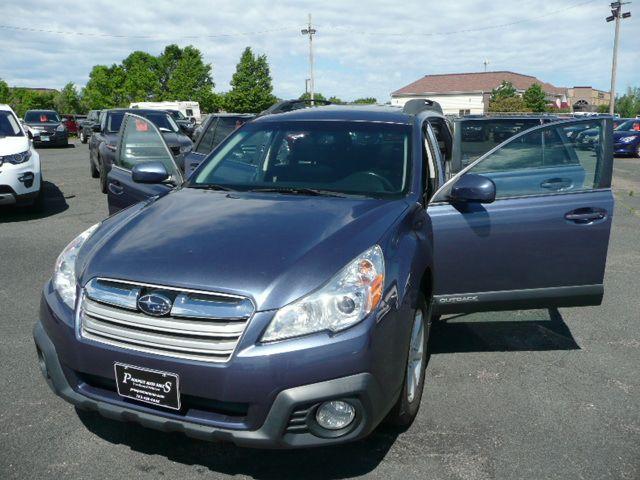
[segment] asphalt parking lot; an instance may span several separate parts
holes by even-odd
[[[490,313],[453,317],[436,326],[420,415],[412,427],[402,434],[382,429],[364,441],[344,446],[305,451],[258,451],[197,441],[175,434],[162,434],[134,425],[106,420],[95,414],[80,413],[50,392],[39,372],[30,331],[38,316],[40,289],[50,274],[57,254],[76,234],[107,216],[106,197],[99,192],[97,180],[90,178],[87,146],[76,141],[71,148],[41,150],[47,202],[46,212],[36,217],[7,209],[0,210],[0,479],[51,478],[274,478],[317,478],[550,479],[640,479],[640,159],[616,159],[614,184],[617,203],[607,266],[604,305],[591,308]]]

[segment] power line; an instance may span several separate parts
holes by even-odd
[[[593,3],[599,0],[587,0],[582,2],[578,3],[534,17],[521,19],[506,23],[494,25],[450,31],[430,32],[391,32],[379,31],[377,32],[360,30],[358,33],[363,35],[384,36],[443,36],[454,35],[464,33],[471,33],[496,29],[504,28],[524,23],[533,22],[544,18],[562,13],[568,10],[578,8]],[[326,29],[343,29],[354,30],[354,26],[321,25]]]
[[[206,35],[172,36],[115,34],[108,33],[55,30],[2,24],[0,29],[39,33],[93,37],[101,37],[131,39],[189,39],[239,37],[281,32],[289,30],[293,31],[300,30],[299,26],[283,27],[258,31],[254,31]],[[449,31],[431,32],[387,32],[383,31],[373,32],[360,29],[359,34],[378,36],[444,36],[485,31],[505,28],[524,23],[532,22],[555,15],[593,3],[599,0],[587,0],[534,17],[515,20],[507,23]],[[321,26],[329,30],[343,29],[353,31],[355,26],[329,25]]]
[[[44,29],[31,27],[26,27],[11,25],[0,25],[0,29],[39,33],[80,36],[93,37],[103,37],[129,39],[168,39],[172,38],[185,39],[192,39],[211,38],[247,36],[285,31],[289,30],[294,31],[299,27],[284,27],[259,31],[242,32],[210,35],[169,36],[147,35],[125,35],[95,32],[68,31]]]

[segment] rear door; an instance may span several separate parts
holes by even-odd
[[[156,126],[148,120],[138,115],[126,113],[120,131],[120,137],[114,164],[108,175],[108,203],[110,215],[133,204],[157,195],[165,194],[183,181],[182,175],[174,160],[170,150]],[[170,177],[167,182],[158,184],[146,184],[134,182],[131,175],[131,169],[137,164],[150,161],[159,161],[164,164]]]
[[[188,178],[204,159],[213,149],[213,139],[218,118],[218,117],[210,116],[207,121],[193,149],[185,158],[185,163],[184,167],[185,177]]]
[[[528,130],[509,139],[485,155],[454,177],[435,194],[427,210],[433,229],[434,281],[434,308],[440,313],[447,313],[526,308],[591,305],[600,304],[603,293],[603,278],[614,204],[611,188],[612,156],[612,121],[609,117],[576,121],[551,123]],[[492,179],[496,187],[496,201],[488,204],[455,204],[448,201],[448,191],[463,174],[478,174]],[[580,149],[571,139],[572,127],[583,124],[598,131],[598,140],[588,149]]]

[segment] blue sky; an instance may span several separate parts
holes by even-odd
[[[216,90],[225,91],[241,52],[246,45],[267,56],[271,66],[275,94],[284,98],[297,96],[304,91],[304,80],[308,75],[308,41],[299,33],[311,11],[318,33],[314,38],[316,59],[316,90],[348,100],[365,96],[375,96],[380,101],[387,101],[391,92],[426,74],[482,71],[484,58],[489,60],[489,70],[509,70],[534,76],[558,86],[590,85],[609,90],[613,26],[603,20],[609,13],[609,1],[554,0],[486,1],[457,0],[453,2],[416,1],[273,1],[243,0],[135,1],[3,0],[0,5],[0,76],[11,85],[60,88],[69,80],[82,87],[93,65],[117,63],[135,49],[158,54],[166,44],[194,45],[202,51],[206,61],[212,63]],[[623,21],[619,59],[618,92],[631,85],[640,87],[640,3],[630,5],[635,16]],[[13,27],[62,32],[24,31]]]

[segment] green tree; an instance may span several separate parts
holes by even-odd
[[[489,106],[489,112],[526,112],[530,111],[525,104],[523,99],[518,96],[509,97],[501,98],[494,100],[490,101]]]
[[[334,104],[344,104],[345,102],[338,97],[334,96],[332,96],[328,98],[328,102],[329,101]]]
[[[256,113],[264,110],[274,103],[276,99],[272,92],[273,88],[270,73],[269,66],[265,55],[255,56],[250,47],[247,47],[242,54],[231,81],[232,88],[225,96],[225,106],[226,110],[240,113]]]
[[[82,101],[86,109],[99,109],[128,106],[127,100],[124,93],[123,86],[126,76],[124,69],[120,65],[113,64],[112,66],[98,65],[94,66],[89,76],[89,80],[82,91]]]
[[[192,46],[188,46],[181,50],[179,58],[176,56],[177,52],[172,49],[170,59],[165,59],[161,56],[159,60],[160,65],[170,65],[171,69],[163,73],[168,74],[166,86],[166,90],[162,92],[163,99],[170,100],[193,100],[204,103],[211,103],[214,84],[211,73],[212,69],[211,64],[204,64],[202,53],[196,48]]]
[[[314,92],[314,100],[321,100],[323,101],[328,99],[321,93],[319,92]],[[299,96],[300,101],[301,100],[310,100],[311,96],[310,97],[310,92],[306,92]]]
[[[610,104],[605,104],[607,105],[599,105],[597,109],[597,112],[600,113],[607,113],[609,112]]]
[[[373,97],[366,97],[362,98],[359,98],[354,100],[352,103],[357,104],[377,104],[377,99]]]
[[[538,83],[534,83],[525,91],[522,98],[526,107],[533,112],[545,112],[547,103],[545,94],[542,88]]]
[[[502,83],[496,88],[492,90],[491,95],[490,101],[494,101],[499,100],[506,98],[511,98],[517,96],[517,91],[511,82],[506,81],[502,81]]]
[[[9,86],[8,85],[4,80],[0,79],[0,103],[5,103],[5,104],[9,102],[10,90]]]
[[[10,88],[9,103],[12,107],[18,116],[22,117],[28,109],[55,109],[55,100],[57,93],[54,91],[39,91],[23,88]]]
[[[123,87],[125,97],[128,102],[136,102],[154,100],[158,98],[160,94],[160,68],[158,58],[146,52],[136,51],[123,60],[122,65],[125,75]]]
[[[640,87],[628,87],[626,92],[623,96],[616,98],[615,111],[623,118],[633,118],[640,114]]]
[[[82,109],[80,96],[76,88],[72,82],[68,82],[63,88],[55,97],[55,104],[56,110],[60,113],[81,113]]]

